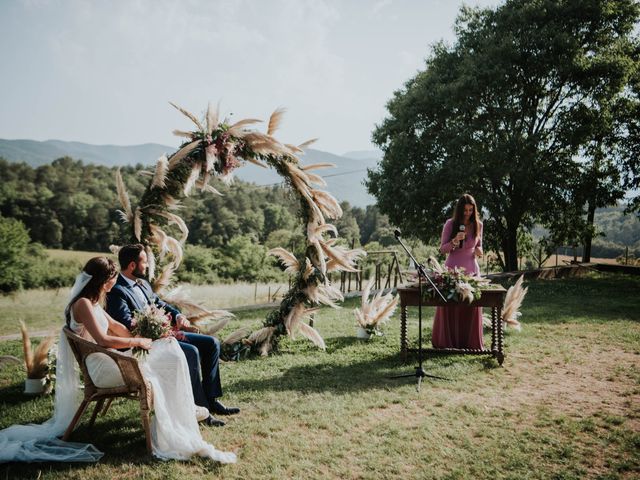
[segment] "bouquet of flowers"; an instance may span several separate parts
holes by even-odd
[[[132,335],[147,338],[154,340],[170,336],[172,331],[170,319],[165,310],[154,305],[149,305],[143,309],[135,312],[133,318],[133,322]],[[147,350],[137,347],[133,349],[134,356],[139,357],[146,355]]]
[[[470,303],[481,298],[481,289],[489,286],[490,282],[488,279],[475,276],[467,275],[463,269],[456,267],[452,270],[442,267],[435,258],[430,257],[428,262],[432,267],[430,275],[432,281],[447,301],[464,302]],[[423,282],[423,295],[425,299],[432,299],[439,298],[439,296],[428,282]]]

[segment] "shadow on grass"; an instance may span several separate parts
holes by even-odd
[[[391,377],[401,374],[414,373],[417,365],[417,359],[411,357],[406,364],[400,363],[398,354],[394,353],[356,362],[292,366],[279,376],[262,379],[242,379],[234,381],[228,388],[239,391],[267,392],[295,391],[312,393],[329,392],[339,394],[385,388],[390,389],[402,387],[406,382]],[[467,374],[459,370],[462,362],[474,370],[497,368],[495,360],[476,356],[472,357],[449,356],[425,359],[423,366],[427,373],[455,381]],[[345,336],[337,339],[347,346],[353,342]],[[411,378],[405,379],[410,382]]]
[[[24,393],[24,382],[14,384],[5,386],[0,388],[0,399],[2,399],[2,404],[6,406],[13,406],[31,402],[38,399],[38,397],[31,396]]]
[[[76,429],[71,437],[69,442],[80,443],[91,443],[105,455],[97,463],[117,468],[127,464],[138,471],[129,475],[143,474],[139,470],[154,469],[159,467],[172,468],[172,462],[167,462],[157,459],[147,452],[144,431],[136,408],[124,408],[120,405],[119,412],[109,412],[106,417],[99,417],[93,427],[89,429],[87,425],[90,414],[83,416],[81,425]],[[48,472],[57,472],[61,474],[65,472],[80,472],[84,469],[93,467],[95,463],[67,463],[63,462],[29,463],[12,462],[0,465],[0,478],[40,478],[44,464]],[[198,464],[201,474],[219,474],[223,466],[217,462],[193,457],[191,461]]]

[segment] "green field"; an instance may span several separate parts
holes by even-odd
[[[106,454],[97,465],[9,464],[0,466],[0,478],[195,478],[206,476],[228,479],[267,478],[482,478],[527,479],[639,478],[640,471],[640,277],[598,274],[590,277],[532,282],[522,312],[523,331],[506,334],[506,358],[503,368],[487,357],[444,357],[427,360],[426,370],[449,380],[426,381],[418,394],[413,379],[391,380],[390,376],[413,371],[415,362],[404,365],[399,362],[399,322],[397,313],[383,336],[364,343],[354,338],[353,299],[340,310],[322,309],[316,316],[315,324],[327,342],[327,352],[319,351],[304,339],[282,341],[279,351],[267,358],[256,358],[221,365],[226,403],[241,406],[242,413],[220,429],[202,427],[203,435],[218,448],[238,452],[237,465],[223,466],[199,459],[191,462],[160,462],[147,455],[134,402],[120,402],[106,417],[98,419],[92,432],[81,426],[72,439],[92,443]],[[41,422],[51,415],[51,397],[31,399],[22,394],[23,369],[12,365],[0,371],[0,428],[18,422]],[[241,312],[227,331],[242,325],[258,325],[265,312]],[[19,341],[0,342],[0,354],[21,354]],[[416,312],[410,310],[410,337],[416,339]]]

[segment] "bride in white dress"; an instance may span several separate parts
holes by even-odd
[[[206,457],[224,463],[236,463],[236,454],[229,452],[221,452],[202,439],[196,418],[196,412],[186,359],[176,340],[170,337],[152,342],[149,338],[132,337],[130,332],[121,324],[110,317],[102,308],[99,303],[115,283],[117,276],[116,265],[107,257],[95,257],[90,260],[77,278],[65,314],[68,326],[82,337],[108,348],[128,348],[139,347],[150,350],[146,357],[139,361],[143,376],[151,383],[153,391],[154,416],[151,422],[152,450],[154,455],[161,459],[187,459],[195,455]],[[91,446],[61,442],[55,439],[64,432],[80,402],[78,376],[66,338],[61,334],[57,366],[56,404],[53,418],[41,425],[12,426],[0,432],[0,461],[95,461],[102,455]],[[87,368],[94,383],[101,387],[112,387],[124,382],[114,361],[104,354],[92,354],[87,359]]]

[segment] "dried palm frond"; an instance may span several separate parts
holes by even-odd
[[[311,195],[310,189],[305,184],[300,178],[299,176],[295,175],[294,170],[290,168],[290,172],[293,174],[290,177],[292,183],[295,189],[303,196],[311,210],[310,214],[311,216],[311,223],[320,224],[325,223],[323,214]]]
[[[285,147],[294,155],[301,154],[305,152],[297,146],[290,144],[284,144]]]
[[[320,209],[327,218],[337,219],[341,217],[343,213],[341,208],[338,202],[332,195],[327,192],[319,190],[313,189],[311,192],[312,196]]]
[[[231,345],[236,343],[242,340],[250,334],[251,332],[250,328],[246,327],[243,327],[233,332],[226,337],[222,343],[225,345]]]
[[[308,299],[313,302],[330,306],[333,308],[341,308],[334,302],[339,301],[344,301],[344,297],[338,288],[330,284],[321,284],[317,285],[310,285],[302,291],[307,295]]]
[[[248,157],[246,160],[256,165],[266,169],[268,168],[268,166],[262,162],[256,159],[257,158]]]
[[[309,277],[313,274],[315,269],[312,264],[310,260],[307,258],[305,258],[305,270],[303,273],[303,278],[305,281],[309,279]]]
[[[149,224],[150,236],[146,238],[149,242],[157,246],[160,256],[161,261],[168,248],[166,243],[168,235],[159,227],[152,223]]]
[[[137,207],[135,211],[134,218],[134,224],[133,222],[134,232],[135,238],[139,241],[141,240],[142,230],[142,222],[141,211],[139,207]]]
[[[211,102],[209,102],[206,114],[207,132],[210,135],[218,126],[219,121],[219,117],[220,103],[218,103],[217,107],[213,110]]]
[[[275,139],[259,132],[249,132],[244,135],[243,138],[254,152],[258,154],[267,155],[271,154],[276,155],[284,155],[289,153],[288,150]]]
[[[393,296],[390,292],[383,296],[381,290],[369,301],[370,292],[374,281],[373,276],[368,282],[362,294],[362,299],[361,308],[354,309],[354,313],[358,325],[363,328],[369,330],[379,330],[380,325],[386,322],[393,314],[397,306],[399,299],[399,295]]]
[[[255,347],[260,346],[258,350],[262,356],[266,356],[271,348],[271,339],[276,330],[275,327],[270,326],[264,327],[254,332],[247,338],[247,342]]]
[[[506,294],[504,305],[502,311],[502,320],[507,326],[511,326],[517,330],[521,330],[521,325],[518,319],[521,315],[519,310],[529,288],[522,288],[524,276],[522,274],[515,284],[509,288]]]
[[[314,138],[303,142],[303,143],[298,145],[298,148],[302,150],[306,149],[307,148],[318,140],[318,138]]]
[[[430,256],[427,261],[433,271],[441,274],[445,272],[445,270],[435,257],[431,256]]]
[[[298,261],[296,257],[291,253],[285,249],[281,247],[277,247],[268,251],[267,254],[277,257],[280,261],[286,268],[284,273],[294,274],[298,272],[300,266]]]
[[[195,185],[199,177],[201,169],[201,162],[195,162],[192,167],[191,173],[188,178],[185,182],[183,188],[183,193],[185,197],[188,197],[191,191]]]
[[[24,360],[27,373],[27,378],[32,379],[38,379],[46,377],[48,370],[48,362],[49,364],[48,354],[55,340],[55,336],[49,336],[41,341],[34,352],[27,328],[23,321],[20,321],[20,326],[23,344]]]
[[[326,350],[326,346],[324,341],[321,335],[312,327],[306,323],[300,322],[298,325],[299,332],[311,341],[317,346],[323,350]]]
[[[341,247],[333,247],[329,246],[326,242],[319,242],[324,252],[329,259],[331,261],[340,266],[340,269],[347,272],[358,272],[359,270],[353,265],[349,256],[349,251]]]
[[[174,210],[176,210],[182,208],[181,202],[177,199],[167,193],[163,193],[162,198],[167,209]]]
[[[145,248],[146,253],[148,261],[148,275],[150,280],[153,280],[155,277],[156,261],[154,253],[152,248],[148,245]]]
[[[221,196],[225,196],[224,195],[212,186],[203,180],[197,180],[195,186],[196,184],[196,187],[201,189],[201,191],[205,191],[211,193]]]
[[[169,212],[165,212],[153,209],[152,209],[147,213],[160,216],[168,220],[168,225],[177,225],[182,234],[182,238],[180,240],[181,244],[185,242],[189,232],[186,224],[183,219],[179,216],[175,214]]]
[[[153,178],[152,183],[152,187],[161,188],[166,188],[166,177],[168,170],[168,159],[165,153],[157,161],[156,167]]]
[[[307,181],[311,184],[315,184],[321,186],[327,186],[327,184],[325,180],[320,176],[316,174],[308,173],[306,173],[307,177]]]
[[[201,144],[202,140],[198,139],[186,145],[176,152],[169,160],[169,170],[172,170],[180,161],[186,157],[196,148]]]
[[[322,240],[322,235],[327,232],[332,232],[336,237],[338,234],[337,229],[333,224],[323,223],[319,225],[315,225],[310,223],[307,226],[307,239],[310,241]]]
[[[279,127],[286,109],[284,108],[278,108],[271,114],[268,125],[267,135],[272,136]]]
[[[133,218],[133,214],[129,197],[122,176],[120,172],[120,167],[116,171],[116,186],[117,190],[118,198],[123,209],[123,211],[119,211],[123,219],[131,224]]]
[[[167,235],[165,242],[167,248],[167,252],[171,254],[176,265],[176,267],[181,264],[183,257],[183,251],[182,244],[178,240],[171,236]]]
[[[293,328],[297,323],[302,316],[305,310],[304,302],[300,302],[293,306],[285,318],[283,323],[288,334],[293,337]]]
[[[171,278],[174,272],[177,267],[174,262],[169,262],[164,268],[161,274],[153,283],[153,288],[154,292],[159,292],[166,288],[170,283]]]
[[[193,140],[194,136],[194,132],[191,132],[183,131],[175,129],[175,130],[172,131],[173,135],[186,138]]]
[[[262,123],[262,120],[258,119],[254,119],[248,118],[250,119],[244,119],[237,122],[230,126],[228,131],[227,131],[229,135],[237,136],[245,126],[254,124],[258,123]]]
[[[198,119],[192,114],[186,110],[172,102],[169,102],[173,107],[177,109],[193,122],[196,125],[200,131],[204,131],[204,129],[202,125]]]
[[[206,333],[209,335],[214,335],[221,330],[228,324],[231,319],[230,317],[229,317],[221,319],[214,324],[206,328]]]
[[[313,169],[331,168],[335,168],[336,166],[335,164],[326,162],[320,162],[322,163],[311,164],[304,166],[301,167],[302,170],[306,171],[315,170]]]

